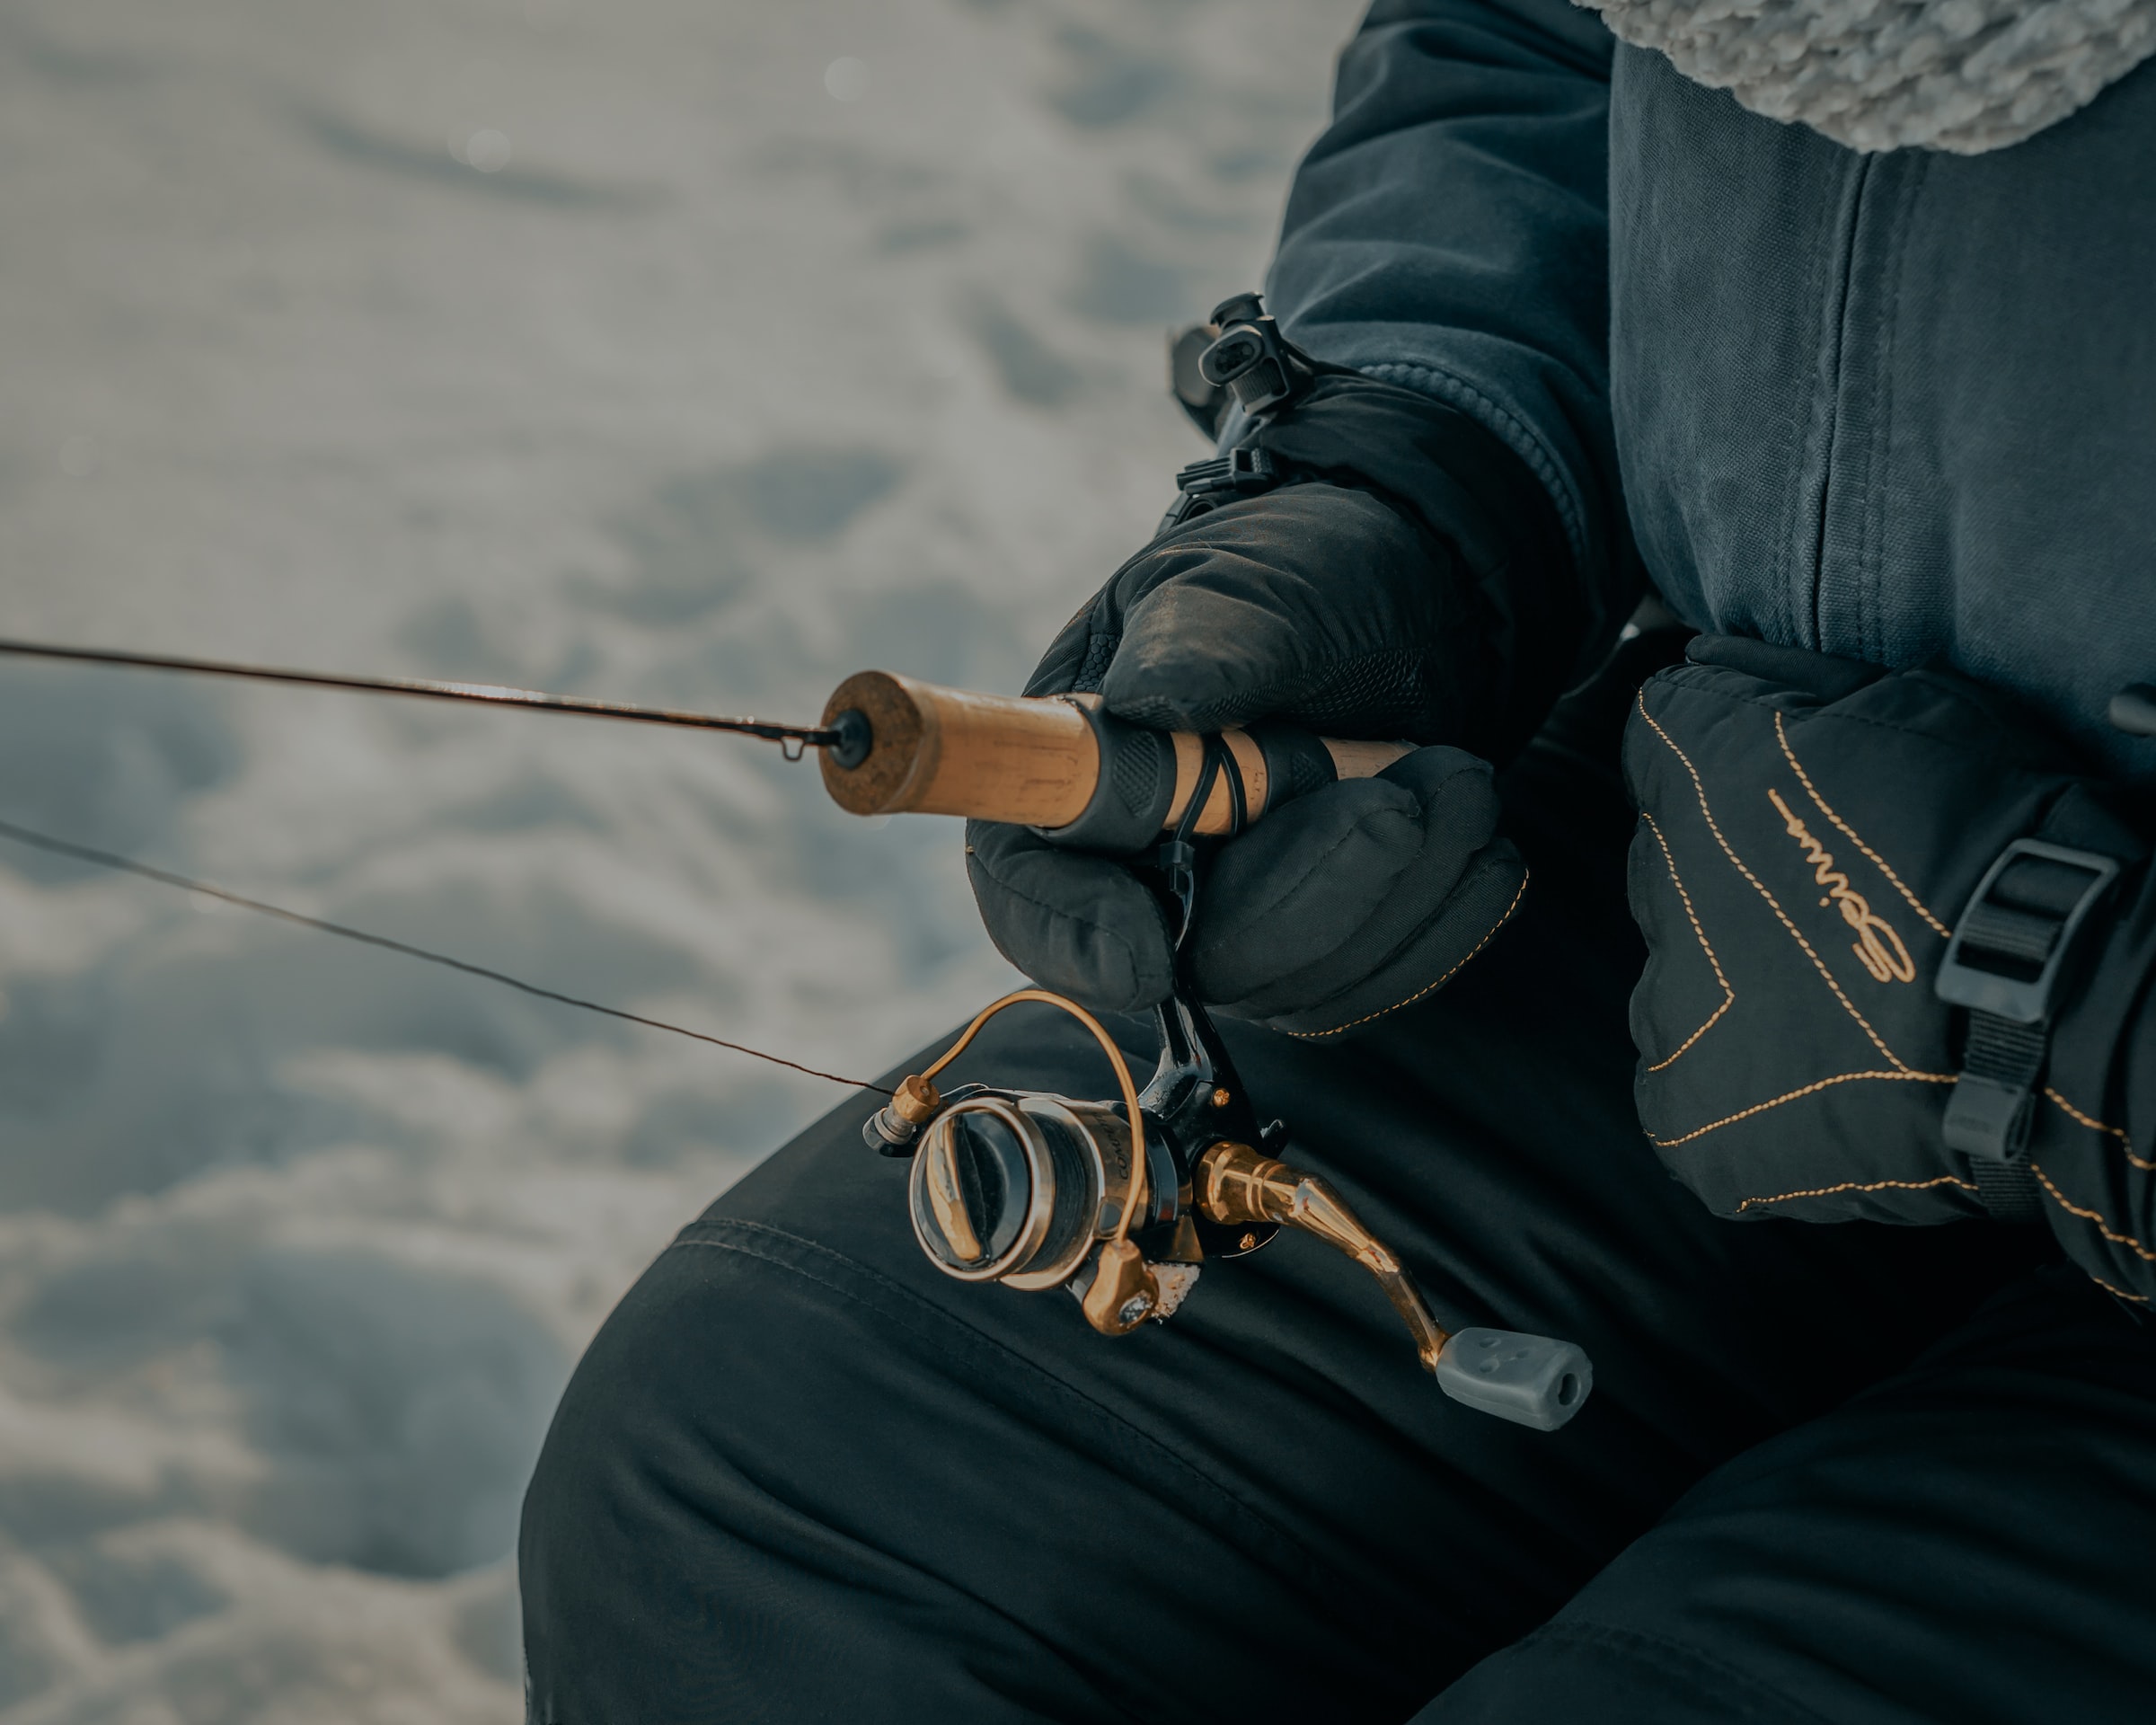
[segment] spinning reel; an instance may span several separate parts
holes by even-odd
[[[1108,1029],[1079,1004],[1045,989],[1021,989],[987,1006],[932,1066],[903,1081],[890,1103],[863,1125],[863,1139],[884,1154],[912,1157],[906,1196],[913,1233],[932,1264],[955,1279],[1029,1291],[1065,1288],[1095,1331],[1112,1338],[1170,1318],[1192,1295],[1207,1259],[1237,1259],[1261,1249],[1284,1227],[1315,1235],[1368,1269],[1407,1325],[1420,1362],[1449,1396],[1480,1411],[1546,1431],[1565,1424],[1586,1401],[1593,1367],[1574,1343],[1485,1327],[1449,1332],[1439,1324],[1401,1259],[1365,1226],[1330,1182],[1275,1158],[1289,1135],[1281,1120],[1263,1125],[1217,1031],[1189,988],[1181,951],[1195,911],[1198,866],[1192,834],[1217,776],[1225,772],[1232,806],[1243,804],[1234,755],[1213,737],[1183,817],[1147,871],[1178,932],[1178,988],[1153,1011],[1162,1053],[1143,1092]],[[1029,1000],[1056,1006],[1079,1021],[1100,1046],[1118,1078],[1118,1099],[1096,1101],[971,1083],[944,1093],[934,1082],[995,1014]]]
[[[1456,1401],[1522,1424],[1551,1430],[1576,1414],[1592,1389],[1592,1367],[1581,1349],[1559,1340],[1480,1327],[1449,1334],[1436,1320],[1406,1269],[1326,1181],[1275,1159],[1288,1137],[1283,1122],[1263,1125],[1189,982],[1181,951],[1197,902],[1198,837],[1231,837],[1274,809],[1341,780],[1374,775],[1409,751],[1406,744],[1326,738],[1274,720],[1205,737],[1144,729],[1102,712],[1097,696],[1009,697],[951,689],[874,670],[841,684],[817,727],[637,706],[501,686],[377,678],[1,639],[0,654],[210,675],[746,734],[779,743],[792,760],[817,748],[825,787],[839,806],[857,814],[944,813],[1026,825],[1053,841],[1113,856],[1153,855],[1152,880],[1177,929],[1178,987],[1155,1013],[1162,1055],[1143,1092],[1109,1032],[1079,1004],[1044,989],[1024,989],[990,1005],[925,1072],[909,1077],[862,1131],[872,1148],[913,1159],[907,1197],[915,1234],[933,1264],[953,1278],[1029,1291],[1067,1288],[1095,1331],[1115,1337],[1169,1318],[1191,1296],[1205,1261],[1257,1252],[1284,1227],[1316,1235],[1368,1269],[1406,1322],[1423,1366]],[[1114,1067],[1120,1095],[1104,1102],[970,1084],[943,1094],[933,1082],[996,1013],[1026,1000],[1050,1004],[1082,1022]],[[301,915],[96,850],[8,827],[16,839],[505,983],[525,992],[667,1030],[683,1028],[554,992],[450,957]],[[1273,388],[1266,330],[1241,316],[1205,351],[1233,365],[1213,383]],[[841,1083],[855,1082],[698,1031],[682,1033]],[[1219,484],[1239,483],[1233,462]]]

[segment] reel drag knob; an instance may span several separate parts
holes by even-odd
[[[924,1252],[941,1272],[963,1282],[1000,1282],[1027,1291],[1057,1287],[1077,1272],[1094,1243],[1114,1229],[1129,1164],[1129,1137],[1122,1119],[1108,1106],[1028,1092],[994,1092],[951,1101],[923,1131],[908,1174],[908,1204],[914,1232]]]
[[[993,1274],[1019,1244],[1034,1196],[1025,1146],[998,1110],[961,1110],[953,1111],[946,1127],[933,1130],[915,1156],[913,1198],[915,1230],[925,1250],[947,1273],[967,1278]]]

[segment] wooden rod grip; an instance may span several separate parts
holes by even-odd
[[[823,783],[839,806],[861,816],[915,812],[966,816],[1047,827],[1065,826],[1084,810],[1100,776],[1099,747],[1084,712],[1065,701],[994,695],[950,689],[886,672],[867,670],[843,682],[826,704],[825,724],[831,725],[848,711],[861,713],[870,726],[867,756],[851,769],[837,765],[835,749],[822,751]]]
[[[841,765],[840,749],[824,749],[820,766],[827,791],[842,808],[863,816],[913,812],[956,815],[1033,827],[1047,834],[1074,827],[1094,808],[1102,776],[1102,748],[1139,750],[1159,820],[1146,819],[1143,834],[1127,824],[1108,848],[1137,850],[1179,820],[1195,789],[1202,764],[1203,742],[1195,733],[1153,734],[1088,711],[1085,697],[1013,697],[950,689],[886,672],[868,671],[847,679],[827,702],[822,723],[833,727],[852,712],[866,722],[867,749],[852,765]],[[1316,739],[1330,769],[1302,774],[1294,785],[1275,783],[1265,745],[1250,732],[1237,729],[1223,734],[1242,773],[1248,821],[1315,783],[1374,775],[1410,750],[1405,743]],[[1195,830],[1216,836],[1231,830],[1230,788],[1217,778]],[[1171,748],[1172,786],[1163,775]]]

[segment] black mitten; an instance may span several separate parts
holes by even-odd
[[[1624,743],[1627,775],[1642,818],[1631,854],[1631,898],[1650,956],[1631,1005],[1641,1122],[1670,1170],[1720,1215],[1931,1222],[1984,1213],[2068,1216],[2030,1147],[2072,1124],[2075,1106],[2046,1076],[2047,1035],[2081,986],[2072,943],[2121,870],[2136,865],[2147,848],[2065,748],[2011,699],[1945,670],[1901,673],[1740,640],[1701,638],[1687,665],[1657,674],[1643,687]],[[2010,986],[2039,977],[2057,956],[2041,1013],[2028,1022],[1967,1006],[1976,997],[2024,1014]]]
[[[1188,955],[1199,996],[1223,1012],[1307,1036],[1340,1033],[1431,991],[1486,942],[1518,900],[1525,872],[1510,844],[1494,836],[1498,806],[1485,757],[1517,748],[1570,669],[1579,635],[1541,626],[1568,576],[1546,494],[1481,428],[1421,396],[1359,378],[1326,378],[1309,401],[1259,438],[1288,483],[1175,526],[1133,558],[1057,636],[1026,693],[1099,692],[1109,712],[1146,726],[1206,732],[1276,716],[1334,737],[1402,739],[1427,745],[1374,779],[1340,782],[1284,807],[1214,854]],[[971,879],[991,936],[1015,964],[1039,981],[1103,1010],[1131,1010],[1162,999],[1174,979],[1167,927],[1152,894],[1119,862],[1068,851],[1026,829],[973,823],[968,832]]]
[[[1489,765],[1457,749],[1433,746],[1410,754],[1375,778],[1344,782],[1288,805],[1220,851],[1203,884],[1188,959],[1199,997],[1224,1013],[1310,1037],[1344,1032],[1433,991],[1478,950],[1509,915],[1524,888],[1524,869],[1510,842],[1493,836],[1498,809]],[[1153,896],[1123,864],[1061,849],[1019,827],[975,823],[969,828],[969,865],[976,896],[997,946],[1038,981],[1103,1010],[1131,1010],[1163,998],[1174,980],[1168,929]]]

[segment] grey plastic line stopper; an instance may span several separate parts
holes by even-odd
[[[1585,1351],[1575,1344],[1550,1337],[1472,1327],[1454,1333],[1441,1353],[1434,1374],[1439,1385],[1453,1399],[1482,1412],[1542,1430],[1553,1430],[1566,1424],[1587,1401],[1593,1384],[1593,1367]]]

